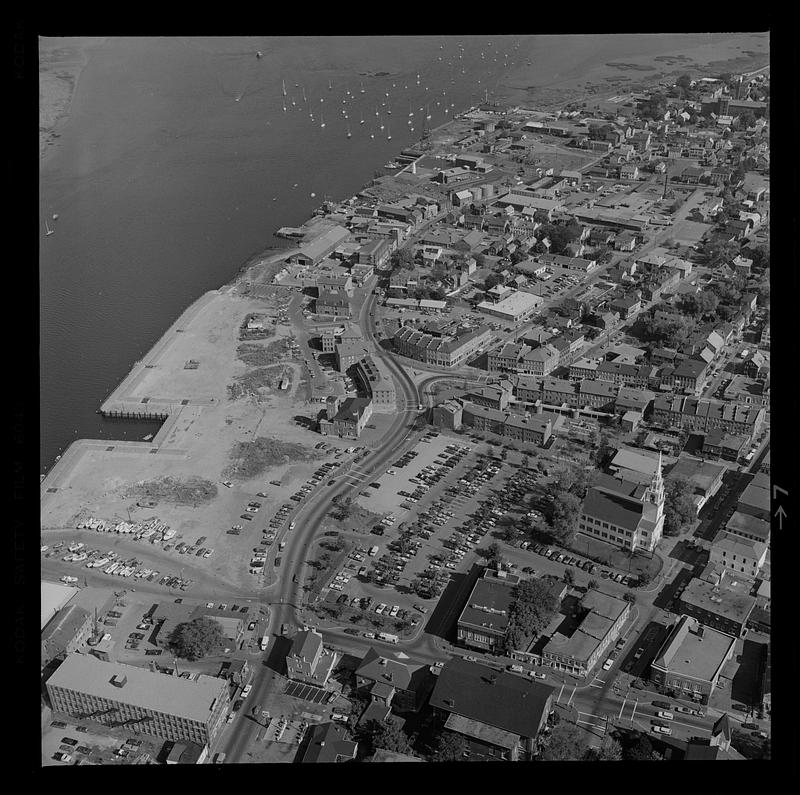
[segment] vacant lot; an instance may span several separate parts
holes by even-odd
[[[259,475],[269,468],[282,465],[296,461],[306,461],[311,460],[314,451],[300,444],[267,437],[259,437],[252,441],[244,441],[236,442],[229,456],[231,462],[223,473],[227,478],[241,480],[249,480]]]
[[[197,477],[190,477],[185,480],[168,476],[163,476],[154,480],[140,481],[132,486],[126,493],[126,497],[146,498],[173,503],[179,505],[195,505],[212,501],[217,495],[218,491],[217,486],[210,481]]]

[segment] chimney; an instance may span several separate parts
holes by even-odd
[[[114,674],[110,680],[110,684],[118,688],[123,688],[127,682],[127,676],[120,674]]]

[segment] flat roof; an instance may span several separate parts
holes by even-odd
[[[692,579],[685,588],[680,598],[681,602],[742,624],[746,621],[756,602],[755,598],[746,593],[738,593],[724,586],[720,587],[701,579]]]
[[[41,624],[40,629],[43,629],[46,625],[53,617],[79,590],[78,588],[57,583],[41,580]]]
[[[710,682],[728,659],[736,640],[733,636],[702,626],[697,619],[683,615],[662,647],[653,663],[655,667],[662,668],[670,673]]]
[[[510,585],[501,581],[482,579],[476,581],[473,590],[459,619],[459,623],[465,623],[477,627],[487,628],[492,631],[502,633],[506,630],[509,620],[509,610],[512,600],[512,591]]]
[[[73,653],[69,655],[48,680],[46,685],[69,689],[100,698],[131,704],[147,710],[173,715],[204,723],[208,720],[217,699],[227,697],[227,682],[223,679],[202,675],[194,681],[129,665],[103,661],[91,655]],[[114,676],[128,679],[121,688],[111,684],[111,680]]]

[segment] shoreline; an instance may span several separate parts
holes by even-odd
[[[56,144],[61,135],[60,130],[69,118],[72,104],[82,72],[90,61],[93,49],[105,42],[106,38],[54,38],[40,37],[38,57],[39,77],[39,151],[40,163],[57,148]]]
[[[81,73],[91,58],[91,50],[104,42],[104,39],[73,39],[43,40],[53,45],[49,50],[49,61],[45,61],[45,53],[40,44],[40,130],[41,158],[53,151],[58,128],[66,122]],[[583,75],[549,82],[540,86],[503,86],[503,102],[515,104],[512,96],[526,95],[525,100],[518,100],[516,104],[535,104],[543,110],[553,110],[568,104],[585,101],[589,105],[591,101],[602,102],[605,97],[618,93],[628,78],[613,66],[602,64],[588,69]],[[271,284],[270,269],[280,264],[296,247],[289,244],[273,243],[246,258],[229,279],[217,288],[218,293],[243,290],[246,296],[251,287]],[[710,61],[706,66],[693,63],[661,65],[659,59],[652,73],[644,74],[634,81],[643,86],[663,81],[669,75],[689,70],[701,73],[711,69],[719,71],[735,59]],[[186,311],[202,299],[202,295],[193,297],[186,308],[153,343],[145,357],[133,363],[125,377],[114,387],[98,409],[110,401],[139,369],[140,365],[168,338],[170,332]],[[42,77],[48,74],[63,92],[66,83],[67,93],[59,95],[57,89],[42,102]],[[72,441],[64,450],[62,456],[39,474],[49,479],[75,443],[91,441],[86,439]],[[43,135],[43,104],[52,115],[51,126]],[[753,53],[747,57],[751,61],[762,58],[761,54]],[[612,81],[607,73],[610,68],[617,74]],[[645,56],[648,62],[654,61],[653,56]],[[440,127],[452,123],[451,118]]]

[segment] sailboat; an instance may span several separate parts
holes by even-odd
[[[45,220],[46,232],[46,236],[50,236],[54,233],[54,232],[55,231],[50,229],[46,219]]]
[[[283,112],[286,112],[287,110],[286,103],[284,99],[282,103]]]
[[[391,108],[387,105],[387,114],[390,115],[392,114]]]
[[[387,125],[387,140],[391,140],[392,138],[391,133]]]
[[[303,101],[307,103],[308,100],[307,99],[304,87],[302,88],[303,100]]]
[[[282,93],[285,98],[287,95],[287,93],[285,85],[285,80],[282,80]]]
[[[377,117],[379,116],[379,112],[378,107],[376,104],[375,115]]]
[[[59,217],[58,213],[54,213],[52,216],[53,221],[54,220],[57,220]]]
[[[431,118],[431,116],[430,111],[428,106],[426,106],[426,119],[430,120]]]
[[[408,107],[410,108],[408,116],[411,117],[413,117],[414,113],[410,106]]]
[[[261,59],[262,57],[262,53],[263,52],[259,51],[255,54],[257,55],[257,59]]]
[[[330,80],[329,83],[328,89],[331,90],[332,90],[332,83]]]
[[[322,111],[320,111],[321,124],[320,125],[321,128],[325,128],[326,124],[325,124],[323,116]]]
[[[363,113],[362,111],[360,121],[359,123],[363,125],[365,122],[364,118],[363,117]]]
[[[361,81],[360,86],[360,93],[363,94],[365,93],[365,90],[363,86],[363,81]]]
[[[347,138],[351,138],[352,136],[352,134],[348,123],[347,126]]]

